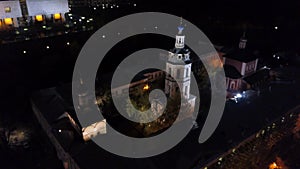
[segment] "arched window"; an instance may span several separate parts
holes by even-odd
[[[231,81],[230,84],[230,89],[235,89],[235,85],[236,86],[234,81]]]

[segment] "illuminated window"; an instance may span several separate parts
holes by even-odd
[[[61,19],[61,17],[60,13],[56,13],[55,15],[54,13],[54,19],[57,20]]]
[[[37,21],[41,22],[42,20],[43,22],[43,16],[41,15],[36,15],[35,17]]]
[[[5,13],[10,13],[11,11],[11,7],[5,7],[4,10],[5,8]]]
[[[8,25],[12,25],[13,21],[12,22],[12,18],[5,18],[4,21],[5,24]]]

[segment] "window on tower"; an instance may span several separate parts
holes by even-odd
[[[188,86],[185,86],[185,96],[189,95],[188,94]]]
[[[186,77],[189,77],[189,68],[186,68]]]
[[[180,78],[180,69],[177,69],[177,78]]]

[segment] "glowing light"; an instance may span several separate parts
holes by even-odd
[[[27,31],[28,31],[28,28],[25,28],[22,30]]]
[[[274,162],[269,165],[269,169],[278,169],[282,167],[280,167]]]
[[[143,90],[149,90],[150,88],[150,87],[147,83],[143,88]]]
[[[138,6],[136,5],[138,4],[133,4],[134,7]]]
[[[5,7],[5,13],[10,13],[11,11],[11,7]]]
[[[50,49],[50,47],[48,46],[46,46],[46,49]]]
[[[5,24],[8,25],[12,25],[13,21],[12,23],[12,18],[5,18],[4,21]]]
[[[25,50],[22,52],[25,54],[28,52]]]
[[[239,93],[234,96],[235,99],[240,98],[242,98],[242,94]]]
[[[276,30],[279,28],[276,26],[273,28]]]
[[[61,19],[61,14],[60,13],[56,13],[55,15],[54,13],[54,19],[57,20]]]
[[[58,130],[60,134],[61,132],[63,131],[59,129],[60,130]]]
[[[35,17],[37,22],[38,20],[39,22],[43,21],[43,16],[41,15],[36,15]]]
[[[70,44],[70,42],[65,43],[69,46]]]
[[[41,27],[44,29],[47,27],[44,25]]]
[[[96,10],[96,7],[92,8],[95,10]]]
[[[105,35],[102,35],[102,38],[105,38]]]

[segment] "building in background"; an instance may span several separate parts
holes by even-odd
[[[100,6],[104,5],[104,6],[104,7],[108,7],[106,6],[105,5],[120,4],[128,3],[130,1],[124,0],[69,0],[69,7],[76,7],[74,8],[79,7],[96,7],[102,5]]]
[[[19,27],[19,21],[18,19],[23,16],[22,15],[20,3],[18,0],[15,0],[11,1],[0,1],[0,29],[7,29],[13,27]]]
[[[27,9],[28,11],[28,15],[34,23],[35,22],[41,22],[46,23],[47,21],[54,22],[64,22],[65,20],[65,12],[66,14],[69,10],[68,1],[66,0],[26,0]]]
[[[0,29],[5,30],[12,28],[15,28],[21,26],[27,26],[36,23],[57,23],[55,22],[63,23],[65,20],[65,15],[69,10],[68,0],[15,0],[11,1],[0,1]]]
[[[240,40],[238,47],[239,48],[232,48],[231,50],[227,51],[225,55],[223,55],[223,60],[224,68],[226,76],[226,83],[227,91],[235,93],[236,92],[247,89],[247,82],[243,79],[255,73],[257,69],[258,59],[258,57],[252,52],[247,48],[247,40],[244,33]]]

